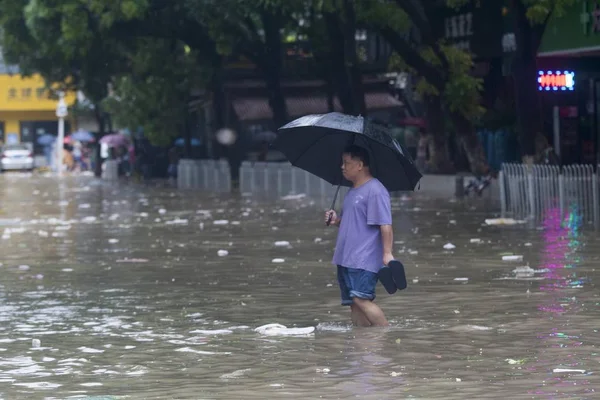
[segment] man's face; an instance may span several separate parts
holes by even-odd
[[[347,180],[352,181],[355,179],[363,168],[363,164],[360,160],[352,158],[350,154],[343,154],[342,159],[342,164],[341,166],[343,175]]]

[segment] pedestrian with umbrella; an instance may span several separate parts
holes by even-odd
[[[330,210],[325,213],[325,224],[340,227],[332,263],[337,266],[337,276],[341,293],[342,305],[350,306],[352,323],[361,326],[387,326],[388,322],[381,308],[373,302],[378,278],[390,294],[407,286],[402,264],[394,259],[392,250],[393,238],[391,208],[389,191],[413,190],[421,177],[409,155],[389,133],[386,127],[364,118],[335,113],[302,117],[280,128],[274,146],[284,154],[293,165],[314,174],[338,187]],[[333,210],[340,186],[350,186],[339,215]]]

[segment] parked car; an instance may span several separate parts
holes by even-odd
[[[0,171],[13,170],[26,170],[30,171],[34,169],[34,159],[32,150],[26,144],[8,144],[3,146],[0,152]]]

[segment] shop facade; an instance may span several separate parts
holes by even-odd
[[[58,119],[55,114],[57,101],[51,97],[45,86],[44,80],[38,75],[25,78],[17,74],[0,73],[0,139],[4,143],[30,143],[37,153],[41,152],[36,143],[39,136],[46,134],[57,135],[58,127]],[[69,107],[75,103],[77,97],[73,94],[69,94],[65,97]],[[70,131],[71,121],[66,121],[65,128],[66,132]]]
[[[538,54],[538,88],[541,93],[542,110],[545,130],[548,139],[563,164],[579,163],[597,165],[600,161],[600,1],[581,0],[563,13],[550,19],[542,40]]]

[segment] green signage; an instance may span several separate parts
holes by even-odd
[[[575,54],[584,52],[600,50],[600,1],[581,0],[560,15],[553,15],[549,20],[542,39],[538,54],[542,56]]]

